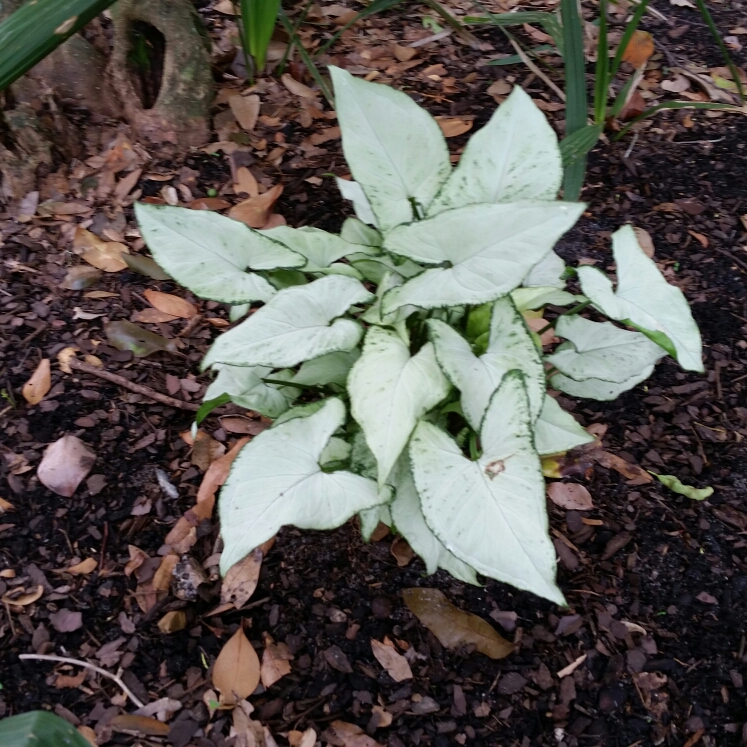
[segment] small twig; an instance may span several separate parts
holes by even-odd
[[[539,78],[564,102],[566,101],[566,95],[552,80],[535,65],[517,42],[509,35],[507,38],[524,64]]]
[[[723,255],[727,257],[742,269],[742,270],[747,271],[747,262],[737,257],[731,252],[725,249],[715,246],[709,247],[714,251]]]
[[[85,668],[95,672],[115,682],[138,708],[142,708],[146,705],[140,701],[125,684],[120,677],[90,663],[81,660],[53,655],[19,654],[19,660],[33,660],[50,661],[68,664]]]
[[[169,396],[160,393],[149,387],[135,383],[119,375],[111,373],[95,366],[71,358],[68,363],[71,369],[76,370],[93,375],[106,380],[130,391],[134,392],[166,405],[180,409],[196,412],[200,407],[196,404],[185,402]]]

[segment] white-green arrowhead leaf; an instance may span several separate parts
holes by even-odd
[[[358,219],[365,224],[379,228],[379,223],[372,209],[369,201],[360,184],[354,181],[336,177],[336,182],[341,194],[344,199],[350,200],[353,204],[354,211]]]
[[[244,224],[211,211],[190,210],[185,208],[137,203],[135,209],[140,231],[156,262],[179,283],[188,288],[197,296],[231,304],[241,304],[254,301],[269,301],[275,294],[275,289],[261,276],[243,271],[247,269],[264,270],[301,267],[306,262],[301,255],[251,229]]]
[[[572,304],[580,304],[587,299],[583,296],[572,294],[560,289],[548,286],[541,287],[521,287],[514,290],[510,295],[518,310],[521,311],[532,309],[537,309],[548,304],[552,304],[558,306],[568,306]]]
[[[368,302],[374,298],[357,279],[331,274],[306,285],[291,287],[278,292],[270,301],[238,326],[220,336],[209,350],[202,364],[204,369],[218,361],[242,366],[263,365],[278,368],[292,367],[303,361],[329,353],[354,348],[360,340],[363,331],[360,324],[352,320],[339,318],[354,304]]]
[[[431,339],[435,346],[437,359],[450,381],[460,390],[462,408],[466,419],[473,429],[478,431],[491,398],[507,372],[511,370],[519,370],[525,373],[532,419],[536,419],[543,404],[546,388],[544,370],[539,353],[520,315],[507,297],[496,302],[492,310],[489,344],[486,353],[479,357],[475,356],[468,342],[457,332],[444,322],[432,319],[427,322]]]
[[[221,573],[225,572],[253,549],[275,535],[282,526],[293,525],[303,529],[329,529],[339,526],[356,513],[382,502],[376,482],[346,471],[324,473],[319,464],[320,457],[332,435],[345,421],[345,407],[339,399],[333,398],[326,401],[316,413],[304,418],[297,418],[267,430],[255,437],[238,455],[221,494],[219,505],[222,535],[226,546],[221,557]]]
[[[623,330],[608,322],[599,323],[574,315],[559,317],[555,326],[555,334],[570,341],[559,346],[553,354],[546,357],[546,361],[553,365],[560,373],[578,381],[593,378],[618,384],[629,380],[647,369],[665,355],[666,351],[641,333]]]
[[[562,165],[557,136],[544,115],[520,86],[515,86],[509,97],[495,112],[486,125],[471,137],[456,168],[430,207],[428,214],[434,215],[444,210],[477,203],[515,202],[523,200],[555,200],[562,180]]]
[[[380,522],[391,528],[392,522],[390,509],[390,505],[382,504],[360,512],[359,517],[361,525],[361,535],[366,542],[370,541],[371,537],[378,526]]]
[[[342,69],[329,66],[334,86],[337,117],[341,127],[344,154],[353,176],[363,189],[383,231],[422,216],[451,172],[448,148],[440,128],[433,118],[404,93],[389,87],[357,79]]]
[[[293,378],[294,383],[310,385],[324,385],[332,383],[345,386],[349,372],[352,366],[361,354],[356,348],[352,350],[330,353],[304,362],[297,373]]]
[[[622,393],[631,389],[651,376],[654,369],[653,364],[644,369],[638,374],[623,382],[614,383],[594,378],[577,381],[562,374],[551,375],[550,384],[553,388],[575,397],[591,399],[602,401],[610,401],[615,399]]]
[[[383,485],[407,442],[419,418],[445,398],[449,390],[449,385],[436,360],[432,343],[425,344],[415,356],[411,356],[408,347],[396,333],[373,325],[367,332],[361,356],[352,369],[348,378],[348,389],[351,399],[351,413],[363,430],[367,444],[377,459],[379,483]]]
[[[480,304],[495,300],[518,287],[529,271],[576,221],[583,209],[581,204],[561,202],[546,203],[480,204],[443,212],[432,218],[396,228],[385,238],[385,249],[425,264],[444,266],[427,270],[401,286],[388,292],[384,299],[384,310],[388,313],[405,304],[428,308]]]
[[[374,255],[379,253],[383,238],[378,230],[366,224],[357,218],[347,217],[343,223],[340,236],[343,240],[360,246],[359,251],[370,253]]]
[[[451,553],[429,528],[422,513],[420,501],[407,459],[403,459],[396,470],[397,474],[395,484],[395,498],[390,507],[392,521],[396,527],[412,548],[423,560],[428,574],[434,574],[439,567],[450,573],[453,577],[471,584],[478,584],[474,569]]]
[[[540,415],[534,425],[535,448],[541,456],[563,453],[586,443],[591,443],[595,439],[585,430],[581,426],[572,415],[564,410],[553,397],[546,395]]]
[[[561,604],[566,603],[555,582],[555,551],[549,537],[544,482],[539,457],[533,446],[530,414],[522,374],[510,371],[494,395],[487,410],[481,431],[482,455],[476,462],[466,458],[450,436],[433,424],[420,420],[411,440],[410,453],[414,478],[426,522],[448,550],[482,574],[511,584]]]
[[[272,373],[272,368],[257,366],[234,366],[218,363],[213,368],[218,371],[218,375],[208,388],[204,396],[205,401],[217,398],[222,394],[228,394],[234,403],[249,410],[253,410],[269,418],[275,419],[289,408],[289,399],[283,391],[276,385],[264,383],[263,378],[276,378]]]
[[[617,267],[618,287],[613,291],[612,282],[599,270],[590,266],[581,266],[577,270],[583,293],[608,317],[634,326],[670,352],[684,369],[703,372],[701,337],[686,300],[681,290],[667,283],[654,262],[642,250],[631,226],[626,226],[613,233],[613,253]]]
[[[360,246],[348,242],[336,235],[313,227],[292,228],[288,226],[280,226],[261,232],[266,236],[280,243],[306,258],[307,263],[303,268],[303,272],[316,272],[326,269],[343,257],[349,254],[360,252]]]
[[[561,289],[565,288],[566,282],[563,278],[566,267],[564,260],[554,251],[550,251],[532,268],[524,279],[522,285],[527,287],[550,286]]]

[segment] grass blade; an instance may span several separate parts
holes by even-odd
[[[745,100],[744,90],[739,72],[732,60],[719,32],[707,7],[704,0],[695,0],[703,18],[708,26],[727,64],[736,84],[740,99],[743,103]]]
[[[583,29],[578,0],[561,0],[560,9],[563,30],[566,92],[566,137],[587,126],[587,96],[585,76],[585,64],[583,44]],[[574,161],[564,172],[564,199],[568,201],[577,201],[584,181],[586,166],[586,157],[584,156]]]
[[[685,109],[689,108],[707,110],[716,110],[742,112],[741,108],[729,104],[708,102],[672,101],[667,101],[651,107],[643,112],[628,123],[614,138],[615,142],[625,135],[633,125],[663,109]]]
[[[5,89],[72,35],[78,31],[102,11],[113,4],[114,0],[37,0],[33,3],[26,3],[0,24],[0,91]]]
[[[586,126],[563,139],[559,144],[564,168],[570,167],[580,159],[585,157],[588,152],[595,146],[603,130],[603,124],[592,124]]]
[[[260,72],[265,66],[267,50],[274,30],[280,8],[280,0],[241,0],[241,13],[243,33],[243,45],[249,52],[254,60],[256,70]]]
[[[609,57],[607,37],[607,0],[599,0],[599,32],[597,48],[597,57],[595,75],[594,102],[594,120],[596,124],[603,124],[605,119],[609,81]]]

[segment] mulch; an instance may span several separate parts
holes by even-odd
[[[123,573],[133,545],[157,561],[170,527],[192,505],[202,476],[182,435],[191,427],[192,413],[160,404],[77,370],[67,375],[53,366],[51,393],[34,407],[25,404],[19,391],[39,361],[73,345],[99,358],[108,370],[189,403],[199,403],[208,380],[197,365],[217,329],[204,322],[187,331],[179,354],[157,353],[140,360],[107,344],[102,325],[147,307],[142,293],[150,287],[196,301],[170,281],[154,281],[130,271],[104,275],[94,288],[116,294],[96,300],[58,286],[76,257],[70,252],[68,221],[50,218],[17,223],[9,207],[0,217],[0,455],[0,495],[16,508],[0,516],[0,597],[18,586],[44,586],[43,598],[20,609],[0,604],[0,717],[43,707],[94,729],[101,744],[219,747],[231,745],[229,712],[211,714],[202,696],[210,687],[209,667],[239,624],[260,653],[268,635],[287,644],[293,657],[291,674],[250,697],[256,716],[283,746],[287,732],[312,727],[321,736],[335,719],[355,724],[387,747],[467,745],[583,745],[741,745],[746,743],[747,507],[747,317],[745,229],[738,216],[747,212],[747,122],[743,117],[663,113],[633,141],[602,143],[590,154],[585,216],[557,247],[566,260],[611,265],[610,233],[627,221],[650,232],[659,264],[686,293],[704,337],[707,375],[684,373],[667,358],[649,381],[611,403],[562,400],[584,425],[606,425],[605,448],[628,461],[716,491],[706,501],[694,502],[657,484],[629,485],[623,475],[598,465],[578,476],[592,494],[595,509],[582,513],[548,505],[560,561],[559,582],[571,606],[565,610],[494,581],[472,588],[440,572],[428,578],[419,559],[401,568],[391,550],[391,537],[364,544],[354,523],[323,533],[283,529],[263,562],[258,587],[246,608],[211,615],[221,594],[218,576],[208,576],[193,599],[170,594],[145,612],[135,597],[136,579]],[[347,209],[326,173],[345,173],[338,140],[314,145],[307,138],[335,121],[290,121],[276,84],[266,83],[267,107],[258,133],[284,149],[281,161],[246,152],[242,158],[262,184],[283,183],[285,191],[275,208],[291,224],[338,230]],[[511,74],[537,98],[552,101],[545,86],[521,69],[477,66],[486,53],[446,39],[422,50],[426,65],[443,65],[455,79],[452,92],[413,71],[401,72],[416,99],[435,114],[475,117],[475,128],[487,120],[495,104],[484,92],[492,80]],[[468,650],[449,651],[409,613],[401,589],[417,586],[440,588],[454,604],[488,620],[515,645],[515,653],[499,662]],[[113,732],[110,720],[128,707],[116,684],[98,677],[61,687],[57,674],[76,675],[77,671],[17,657],[32,652],[85,658],[117,672],[143,702],[169,697],[182,703],[164,738]],[[181,160],[154,150],[138,186],[144,196],[159,196],[164,186],[187,184],[196,199],[214,189],[231,201],[231,155],[196,152]],[[53,495],[34,475],[46,445],[67,433],[77,435],[97,453],[92,474],[71,499]],[[677,27],[692,28],[667,42],[667,50],[705,64],[719,64],[691,11],[667,8]],[[413,681],[395,683],[372,655],[370,641],[387,636],[413,651]],[[102,196],[85,216],[136,241],[131,207],[116,208]],[[376,48],[390,39],[401,17],[393,11],[369,22],[359,48]],[[200,566],[216,552],[217,523],[201,522],[187,561]],[[162,634],[156,623],[171,610],[184,610],[188,625],[178,633]],[[60,609],[82,612],[83,627],[62,633],[52,623]],[[238,438],[212,416],[203,427],[228,447]],[[743,22],[735,3],[715,13],[723,29]],[[88,576],[59,572],[87,557],[98,563]],[[227,307],[200,301],[203,314],[227,320]],[[173,339],[186,323],[161,323],[151,329]],[[479,33],[499,51],[512,52],[497,31]],[[158,484],[161,469],[179,491],[174,499]],[[335,59],[363,65],[349,44]],[[224,21],[205,11],[215,35]],[[650,30],[665,37],[667,26],[651,21]],[[164,181],[147,180],[147,173],[172,174]],[[393,719],[381,727],[380,705]],[[449,140],[454,149],[464,144],[465,136]]]

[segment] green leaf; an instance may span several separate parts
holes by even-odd
[[[363,189],[384,232],[402,223],[407,223],[422,216],[451,172],[448,148],[440,128],[433,118],[404,93],[389,87],[357,79],[342,69],[329,66],[335,90],[336,110],[341,128],[344,154],[354,178]]]
[[[560,143],[560,150],[564,167],[567,169],[575,164],[585,158],[589,151],[591,151],[597,143],[603,131],[603,125],[592,124],[594,125],[586,125],[576,130],[571,134],[564,138]]]
[[[333,352],[304,362],[292,380],[294,383],[323,386],[330,384],[345,386],[351,368],[360,355],[358,348],[348,351]]]
[[[312,227],[304,227],[297,229],[286,226],[281,226],[260,232],[271,239],[280,243],[306,258],[307,262],[303,268],[303,272],[317,272],[329,267],[343,257],[360,251],[360,247],[347,242],[337,235]]]
[[[587,443],[591,443],[594,439],[575,419],[572,415],[564,410],[553,397],[546,394],[539,417],[534,425],[535,448],[541,456],[562,453]]]
[[[241,0],[241,19],[243,30],[243,42],[245,47],[254,59],[257,71],[261,71],[265,65],[267,51],[275,26],[281,3],[281,0]]]
[[[203,402],[198,409],[195,416],[195,423],[199,426],[206,417],[215,409],[231,401],[231,397],[227,394],[223,394],[211,399],[204,399]]]
[[[362,428],[367,444],[377,459],[379,484],[383,485],[405,446],[419,418],[445,398],[449,390],[449,385],[436,360],[433,347],[429,342],[415,355],[411,356],[408,347],[396,333],[373,325],[366,334],[362,354],[351,370],[348,381],[352,415]]]
[[[649,472],[653,475],[664,485],[675,493],[685,496],[693,500],[701,501],[706,499],[714,493],[713,487],[697,488],[683,484],[676,476],[670,475],[665,475]]]
[[[584,296],[576,295],[567,292],[556,288],[547,286],[548,287],[521,287],[511,292],[510,296],[519,311],[538,309],[548,304],[559,306],[567,306],[580,303],[587,300]]]
[[[402,459],[396,470],[395,491],[395,498],[391,505],[391,516],[393,523],[415,552],[423,559],[428,574],[433,574],[441,567],[457,579],[478,586],[475,570],[451,553],[429,528],[422,513],[420,501],[407,459]]]
[[[202,363],[203,369],[217,363],[245,366],[262,365],[277,368],[292,367],[303,361],[336,351],[350,350],[358,344],[363,332],[361,325],[353,320],[340,318],[352,304],[370,302],[374,298],[360,282],[352,278],[336,275],[329,275],[306,285],[293,287],[280,291],[265,305],[238,326],[220,336],[209,350]]]
[[[480,357],[475,356],[466,340],[448,325],[441,321],[432,319],[427,321],[430,338],[435,346],[437,360],[449,379],[461,393],[461,404],[467,421],[475,431],[479,431],[484,415],[492,396],[508,371],[519,370],[525,374],[533,421],[538,417],[544,401],[546,388],[544,370],[539,353],[523,320],[509,299],[500,299],[493,307],[487,351]]]
[[[345,408],[341,400],[333,398],[325,401],[317,412],[304,418],[297,418],[262,432],[243,448],[235,460],[229,476],[222,490],[219,504],[222,535],[225,545],[221,558],[221,570],[223,574],[255,548],[275,535],[282,526],[292,525],[302,529],[330,529],[341,525],[356,513],[380,503],[388,496],[380,496],[375,482],[347,471],[324,473],[319,464],[320,458],[332,435],[345,422]]]
[[[522,374],[512,371],[507,374],[488,406],[481,431],[482,455],[476,462],[466,458],[449,435],[432,424],[421,420],[413,435],[410,447],[413,475],[427,524],[448,550],[480,573],[534,593],[564,606],[565,601],[555,582],[555,551],[549,537],[544,482],[539,457],[533,446],[529,407]]]
[[[223,394],[229,395],[230,400],[241,407],[258,412],[266,417],[274,419],[288,409],[292,390],[265,383],[262,379],[272,376],[272,368],[259,366],[236,366],[219,363],[212,366],[219,374],[205,392],[205,400],[212,400]]]
[[[486,125],[471,137],[455,169],[429,208],[428,215],[433,216],[447,209],[478,203],[492,203],[515,202],[522,200],[555,200],[562,180],[562,168],[557,136],[544,115],[520,86],[515,86],[508,98],[496,111]]]
[[[271,427],[273,428],[289,421],[299,418],[307,418],[319,411],[325,404],[327,400],[318,400],[307,404],[298,405],[287,410],[277,418],[275,420]]]
[[[45,711],[32,711],[27,713],[0,720],[0,746],[5,747],[90,747],[90,743],[68,722],[56,715]]]
[[[592,378],[614,383],[622,383],[638,375],[660,360],[667,352],[643,334],[621,329],[608,322],[598,323],[577,315],[559,317],[555,325],[555,334],[570,341],[559,346],[552,355],[546,356],[546,360],[564,375],[577,381]]]
[[[300,267],[306,263],[304,258],[242,223],[210,211],[200,211],[177,207],[136,203],[135,210],[141,232],[156,262],[175,280],[200,297],[231,304],[241,304],[254,301],[269,301],[275,294],[275,289],[261,276],[243,271],[248,268],[259,270]]]
[[[4,90],[71,36],[75,34],[100,13],[113,4],[114,0],[36,0],[32,2],[26,2],[0,24],[0,91]]]
[[[121,257],[129,269],[142,275],[157,280],[171,280],[170,276],[152,259],[143,255],[131,254],[122,252]]]
[[[396,272],[385,269],[385,265],[378,265],[385,270],[379,281],[376,293],[376,300],[360,318],[366,323],[387,326],[393,326],[403,322],[414,313],[418,311],[417,307],[409,305],[402,306],[390,314],[384,314],[382,310],[382,300],[385,294],[391,289],[402,285],[404,278]]]
[[[118,320],[105,324],[104,331],[110,344],[117,349],[123,351],[132,351],[135,357],[145,357],[155,352],[165,351],[174,353],[178,351],[175,341],[171,340],[125,320]]]
[[[653,261],[642,250],[631,226],[626,226],[613,233],[613,253],[617,267],[618,285],[614,292],[612,282],[599,270],[590,266],[580,266],[577,271],[583,292],[594,303],[595,307],[611,318],[620,321],[630,320],[642,332],[648,336],[658,332],[667,336],[676,352],[676,358],[683,369],[703,372],[701,336],[684,295],[680,289],[668,284]]]
[[[425,264],[445,266],[427,270],[398,288],[391,289],[384,298],[383,309],[388,313],[405,304],[428,308],[462,305],[475,305],[495,300],[518,287],[532,267],[547,254],[555,243],[577,220],[584,205],[556,202],[543,203],[481,204],[446,211],[432,218],[396,228],[386,237],[385,246],[387,250]]]

